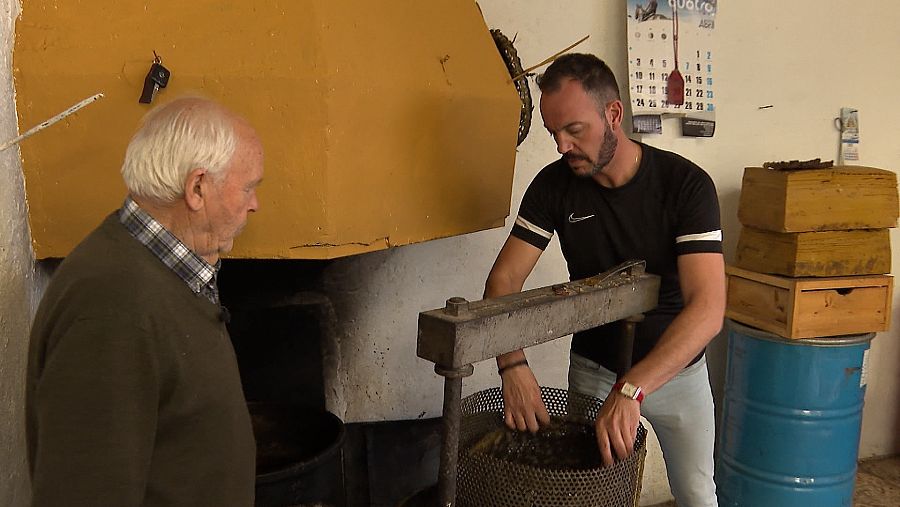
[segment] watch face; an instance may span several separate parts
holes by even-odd
[[[620,391],[623,395],[633,399],[636,397],[637,391],[637,387],[629,383],[625,383],[622,387]]]

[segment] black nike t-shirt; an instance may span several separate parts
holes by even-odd
[[[563,158],[541,170],[531,183],[523,198],[511,235],[544,250],[554,233],[558,234],[563,255],[572,281],[601,273],[626,260],[641,259],[647,261],[647,272],[661,276],[659,303],[636,328],[632,362],[636,363],[646,356],[684,305],[678,278],[677,259],[679,255],[706,252],[722,253],[719,207],[714,183],[705,171],[679,155],[641,144],[642,159],[636,175],[625,185],[615,188],[605,188],[592,179],[575,176]],[[613,372],[619,352],[621,323],[612,323],[575,334],[572,344],[573,351],[595,361]]]

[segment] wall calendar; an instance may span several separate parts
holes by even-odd
[[[627,20],[630,100],[634,119],[635,132],[661,132],[659,114],[676,114],[682,117],[683,135],[711,136],[714,129],[716,108],[715,51],[712,44],[718,0],[627,0]]]

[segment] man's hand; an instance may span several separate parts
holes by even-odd
[[[504,371],[501,376],[504,405],[504,416],[505,424],[511,429],[522,431],[528,430],[534,434],[543,425],[549,424],[550,420],[547,410],[542,400],[539,386],[532,371],[528,366],[523,364]]]
[[[549,424],[549,416],[541,398],[539,386],[530,368],[524,363],[525,355],[521,350],[507,352],[496,359],[498,368],[522,361],[521,365],[508,367],[501,373],[505,423],[510,429],[535,432],[539,429],[539,424]],[[503,296],[521,291],[524,283],[541,254],[542,250],[521,239],[510,236],[499,253],[486,282],[484,297],[489,298]]]
[[[597,416],[595,425],[597,442],[604,466],[609,466],[613,464],[616,458],[620,460],[625,458],[632,453],[639,423],[640,415],[640,403],[615,392],[611,392],[603,404]]]

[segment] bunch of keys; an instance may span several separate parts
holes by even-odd
[[[154,52],[154,60],[149,72],[145,79],[142,93],[139,102],[147,104],[151,103],[159,89],[167,86],[170,76],[170,71],[161,65],[161,58]]]

